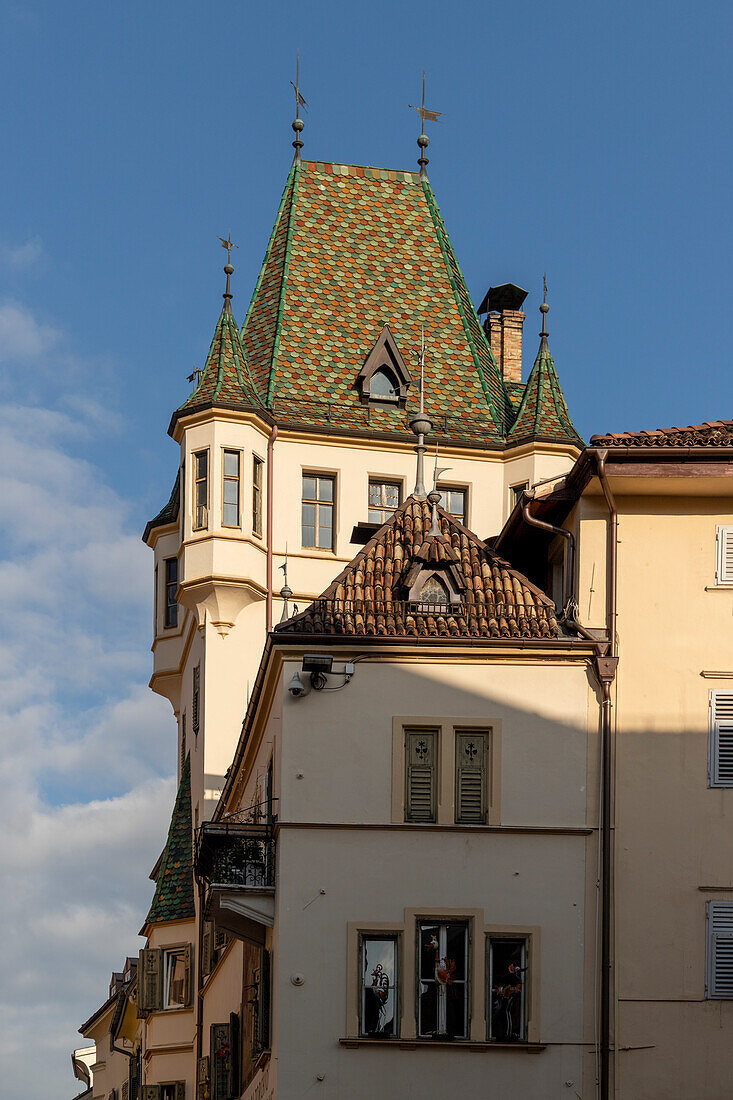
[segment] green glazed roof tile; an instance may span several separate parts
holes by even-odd
[[[535,362],[526,385],[515,420],[508,435],[508,443],[517,443],[538,437],[561,441],[568,441],[580,447],[585,446],[571,420],[550,351],[546,335],[542,335]]]
[[[194,917],[193,851],[191,810],[190,773],[190,754],[185,761],[173,811],[167,841],[160,863],[155,892],[146,923],[151,923]]]

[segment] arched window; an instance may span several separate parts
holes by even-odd
[[[423,604],[439,605],[451,603],[450,596],[448,589],[441,579],[435,575],[431,575],[425,582],[420,592],[419,601]]]
[[[399,396],[399,388],[397,380],[392,372],[386,366],[382,366],[371,376],[369,393],[371,398],[388,401],[397,401]]]

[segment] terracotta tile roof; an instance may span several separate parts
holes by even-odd
[[[185,761],[173,811],[167,840],[158,872],[154,897],[146,920],[146,924],[194,917],[193,852],[190,777],[190,753]]]
[[[427,366],[427,407],[437,421],[445,414],[454,417],[456,432],[461,430],[461,419],[466,413],[487,441],[503,439],[510,411],[507,392],[472,304],[431,189],[416,173],[305,161],[291,170],[242,335],[242,345],[256,390],[279,419],[302,418],[305,422],[326,424],[329,403],[338,409],[338,418],[365,415],[354,381],[384,326],[388,324],[405,359],[412,361],[424,322],[429,352]],[[384,410],[384,422],[399,432],[405,419],[402,410]]]
[[[276,632],[288,634],[418,636],[450,638],[503,638],[548,639],[560,636],[553,601],[460,523],[438,507],[441,537],[430,536],[431,506],[410,496],[364,547],[342,573],[309,608],[278,626]],[[423,568],[435,568],[454,598],[451,604],[425,604],[408,599],[408,592]]]
[[[689,426],[621,433],[612,433],[592,436],[590,442],[592,446],[612,447],[617,446],[648,447],[684,447],[691,446],[714,447],[733,447],[733,420],[720,420],[715,422],[708,422]]]
[[[197,407],[210,404],[249,405],[257,404],[254,390],[240,342],[239,330],[231,309],[230,301],[226,301],[219,318],[205,363],[196,389],[179,408],[178,413],[184,410],[189,411]]]
[[[535,362],[526,384],[516,417],[508,436],[508,442],[515,443],[534,438],[568,441],[582,448],[584,444],[572,423],[549,348],[547,337],[543,334]]]
[[[180,503],[180,469],[179,469],[169,498],[167,502],[155,517],[147,522],[142,538],[146,543],[152,530],[158,527],[173,523],[178,519]]]

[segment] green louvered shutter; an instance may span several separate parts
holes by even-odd
[[[180,1081],[175,1083],[174,1090],[174,1100],[185,1100],[186,1089],[185,1086],[185,1082]]]
[[[436,814],[436,776],[437,730],[409,730],[406,734],[406,782],[405,815],[406,821],[421,822],[434,822]]]
[[[161,1086],[157,1084],[152,1085],[142,1085],[142,1100],[161,1100]]]
[[[240,1016],[236,1013],[230,1013],[229,1032],[229,1040],[230,1046],[228,1094],[231,1098],[238,1097],[241,1093],[239,1068],[240,1058]]]
[[[213,924],[205,920],[202,941],[202,973],[204,977],[208,976],[211,972],[213,968],[214,936]]]
[[[140,951],[138,972],[139,976],[139,1010],[144,1014],[162,1009],[163,990],[162,957],[162,949],[147,948]]]
[[[188,1006],[192,1004],[193,998],[193,969],[192,965],[193,953],[193,945],[189,943],[184,946],[184,966],[185,970],[184,993],[184,1003]]]
[[[455,818],[457,823],[485,823],[487,810],[487,733],[470,731],[456,733],[456,775]]]
[[[230,1023],[211,1024],[210,1033],[210,1064],[209,1062],[211,1100],[230,1100],[231,1094],[229,1090],[230,1080],[231,1049],[230,1044]]]

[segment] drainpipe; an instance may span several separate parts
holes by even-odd
[[[601,878],[602,900],[601,918],[600,1029],[601,1060],[600,1071],[600,1100],[609,1100],[610,1095],[611,923],[612,910],[611,881],[612,816],[611,809],[613,756],[612,749],[613,726],[612,719],[611,686],[615,677],[618,660],[616,635],[617,613],[617,548],[618,514],[605,469],[607,451],[596,452],[598,476],[609,511],[607,543],[607,615],[610,650],[608,656],[596,658],[597,673],[603,692],[602,708],[601,847]]]
[[[196,1081],[198,1081],[198,1068],[202,1057],[203,1045],[203,1016],[204,1006],[202,984],[203,986],[203,942],[205,899],[205,887],[203,883],[198,882],[198,898],[199,902],[198,915],[198,928],[196,957],[197,961],[196,966],[197,973],[196,992]]]
[[[266,533],[267,542],[266,571],[266,630],[268,634],[272,628],[272,601],[273,549],[273,523],[274,509],[273,492],[274,474],[273,467],[274,445],[278,435],[278,425],[273,423],[267,446],[267,510]]]
[[[575,539],[573,533],[565,528],[556,526],[532,516],[529,509],[531,501],[535,499],[534,493],[531,494],[525,491],[522,512],[525,522],[529,525],[548,532],[556,536],[563,536],[566,540],[564,555],[564,602],[566,612],[572,598],[574,583]],[[570,625],[575,625],[573,621]]]

